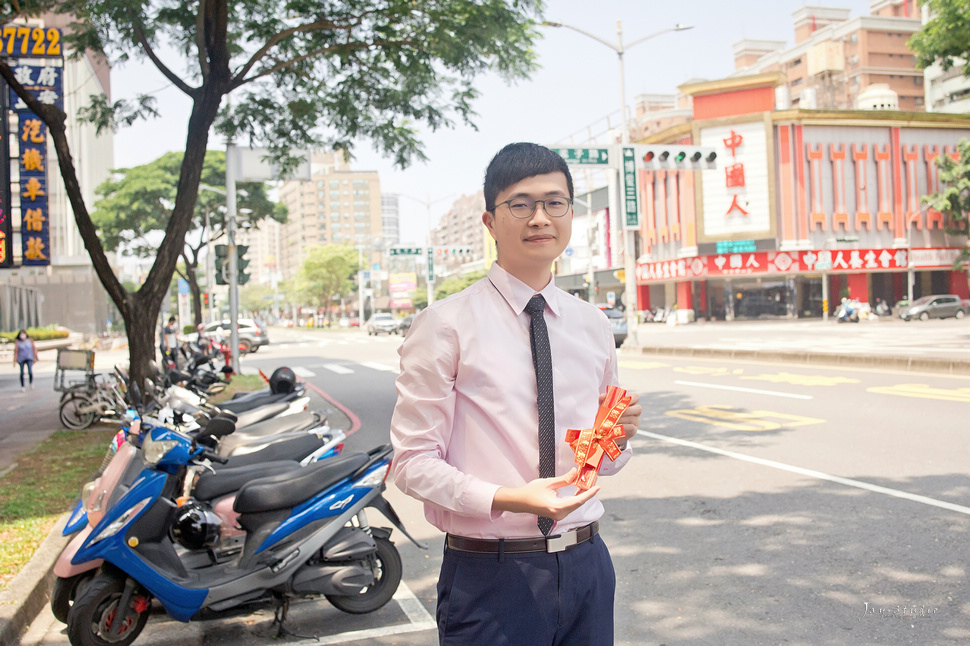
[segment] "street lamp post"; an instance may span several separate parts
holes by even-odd
[[[691,29],[692,25],[677,25],[643,37],[628,44],[623,44],[622,22],[617,20],[617,40],[615,44],[580,28],[557,21],[546,21],[541,24],[552,27],[564,27],[580,33],[601,43],[614,50],[618,56],[621,134],[621,144],[625,145],[629,143],[629,133],[626,112],[625,90],[624,53],[631,48],[655,37],[673,31],[681,31]],[[627,326],[628,332],[627,343],[634,347],[639,346],[637,331],[638,322],[638,299],[635,272],[635,242],[637,233],[635,229],[629,229],[624,237],[624,283]],[[622,213],[623,209],[618,207],[623,198],[618,195],[617,213]]]
[[[431,263],[433,255],[431,234],[432,230],[432,226],[431,205],[444,200],[449,199],[455,195],[453,194],[433,200],[430,199],[430,194],[426,194],[426,199],[421,199],[405,194],[398,193],[399,196],[407,198],[424,205],[426,209],[427,224],[426,245],[425,252],[426,262]],[[427,302],[428,306],[434,303],[434,280],[427,280]],[[431,278],[430,275],[425,277]]]

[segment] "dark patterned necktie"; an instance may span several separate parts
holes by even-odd
[[[548,335],[544,315],[545,299],[540,295],[536,295],[530,300],[525,309],[531,315],[530,340],[537,385],[539,466],[539,478],[555,477],[555,418],[551,356]],[[543,535],[548,535],[553,525],[553,519],[539,516],[537,525]]]

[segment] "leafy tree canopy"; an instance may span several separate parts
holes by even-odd
[[[334,296],[352,291],[355,287],[352,278],[358,267],[358,252],[350,245],[320,245],[308,247],[297,277],[298,289],[304,299],[317,305],[329,306]]]
[[[922,0],[921,5],[928,7],[932,18],[916,33],[908,40],[907,45],[916,55],[916,64],[918,68],[925,68],[937,62],[947,71],[956,64],[962,64],[963,75],[970,78],[970,4],[965,0]]]
[[[115,176],[98,186],[97,193],[102,197],[94,203],[95,209],[91,216],[106,250],[116,250],[122,247],[135,256],[149,257],[155,254],[158,242],[145,239],[149,233],[165,231],[177,195],[179,174],[183,157],[181,153],[171,152],[145,165],[115,171]],[[204,162],[199,194],[190,228],[201,232],[198,244],[204,244],[207,240],[219,238],[225,229],[225,155],[223,151],[207,150]],[[237,188],[237,220],[255,226],[265,217],[284,223],[287,215],[286,206],[269,201],[263,183],[238,183]],[[207,215],[211,230],[203,230]]]
[[[949,155],[939,155],[935,161],[939,169],[939,177],[942,188],[941,192],[922,197],[923,203],[940,212],[945,216],[947,225],[946,230],[949,235],[967,236],[970,225],[968,221],[970,217],[970,139],[964,138],[957,145],[958,159],[954,159]],[[963,271],[970,262],[970,249],[964,247],[960,256],[955,263],[955,269]]]

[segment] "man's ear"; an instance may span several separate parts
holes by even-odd
[[[484,211],[482,215],[482,221],[484,225],[489,231],[493,239],[495,239],[495,233],[493,228],[494,224],[494,214],[488,211]]]

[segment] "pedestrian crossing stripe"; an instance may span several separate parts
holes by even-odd
[[[868,388],[868,392],[909,397],[932,399],[965,403],[970,403],[970,388],[944,389],[932,387],[926,384],[901,384],[893,386]]]

